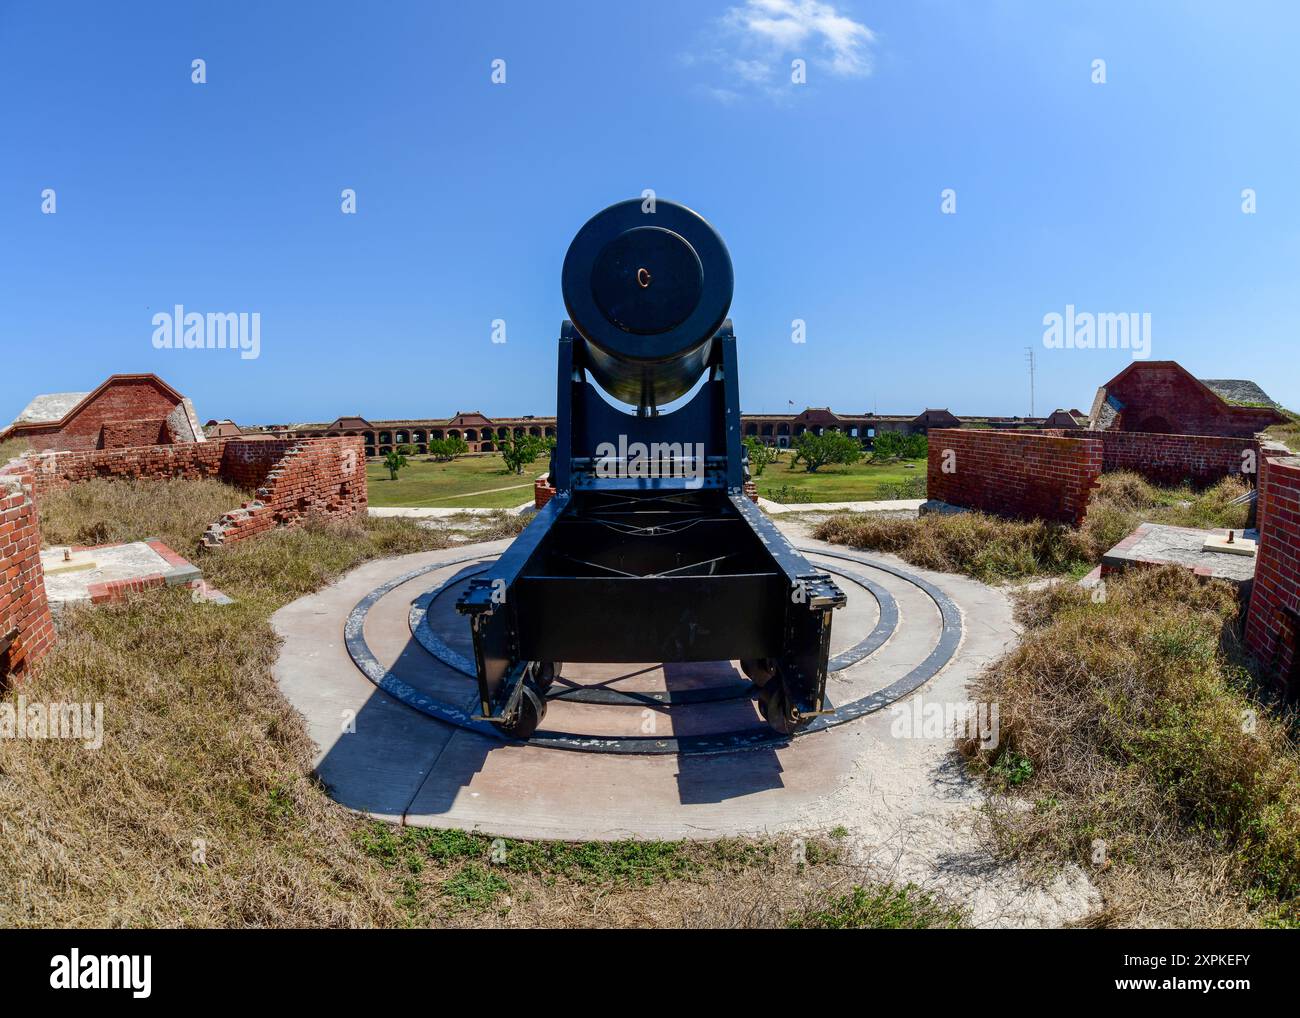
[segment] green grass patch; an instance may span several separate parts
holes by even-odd
[[[455,908],[478,911],[485,909],[510,891],[510,884],[503,876],[482,864],[474,863],[462,867],[450,877],[443,881],[440,886],[443,894]]]
[[[462,831],[390,826],[374,821],[364,823],[354,834],[358,849],[390,871],[406,890],[401,901],[412,923],[428,922],[432,910],[444,903],[458,910],[481,912],[501,903],[506,896],[525,898],[541,889],[604,898],[621,894],[644,902],[685,883],[703,886],[726,880],[761,881],[770,876],[786,891],[792,878],[776,875],[780,870],[794,878],[833,871],[843,863],[842,836],[792,841],[732,838],[708,842],[641,840],[545,842],[500,838]]]
[[[1267,439],[1285,444],[1292,452],[1300,452],[1300,414],[1284,409],[1280,411],[1289,418],[1288,423],[1272,426],[1263,433]]]
[[[407,466],[399,472],[398,481],[392,481],[381,460],[367,461],[367,477],[370,505],[380,507],[469,508],[510,508],[532,500],[533,479],[548,468],[544,458],[526,467],[522,476],[507,470],[500,453],[466,455],[451,462],[438,462],[415,456],[409,457]]]
[[[680,841],[636,840],[574,842],[543,842],[496,838],[451,829],[399,828],[373,821],[358,832],[357,842],[364,852],[386,865],[419,873],[429,864],[467,863],[493,865],[506,874],[526,874],[548,879],[560,877],[576,882],[612,885],[645,885],[680,879],[719,869],[744,869],[772,863],[777,851],[774,843],[729,839],[699,843]],[[838,858],[837,853],[814,842],[820,854],[806,853],[816,863]]]
[[[968,925],[966,912],[909,883],[904,885],[883,884],[866,887],[857,885],[848,893],[826,896],[822,901],[798,911],[789,918],[788,927],[799,929],[913,929],[958,928]]]
[[[778,461],[767,466],[762,475],[753,478],[761,496],[781,503],[859,501],[877,500],[888,498],[925,498],[926,460],[894,460],[886,462],[874,462],[868,458],[852,465],[827,465],[810,474],[800,465],[792,466],[793,453],[785,449]]]

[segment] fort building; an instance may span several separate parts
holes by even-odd
[[[555,438],[556,418],[552,416],[490,417],[478,411],[459,412],[448,418],[413,418],[370,421],[360,416],[342,416],[328,424],[267,424],[255,430],[284,438],[358,436],[364,439],[367,456],[381,456],[401,445],[411,446],[419,455],[427,452],[429,441],[458,436],[466,441],[471,452],[493,452],[507,435]],[[826,407],[810,407],[797,414],[741,414],[744,437],[756,437],[766,444],[785,448],[806,431],[818,434],[836,430],[861,440],[868,448],[878,433],[890,431],[908,434],[924,434],[931,428],[976,427],[998,429],[1043,428],[1044,418],[994,417],[958,418],[945,409],[928,409],[920,414],[840,414]],[[255,429],[244,428],[244,435]]]

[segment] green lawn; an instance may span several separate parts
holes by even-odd
[[[814,473],[807,473],[801,465],[791,468],[792,453],[786,451],[779,462],[768,465],[762,475],[753,478],[761,496],[775,501],[788,503],[816,501],[834,502],[906,497],[911,498],[925,497],[923,488],[927,465],[925,459],[875,464],[866,459],[852,465],[823,466]],[[903,484],[917,485],[917,490],[905,492],[890,489]]]
[[[547,469],[543,458],[525,468],[522,476],[507,471],[499,454],[468,455],[449,463],[429,462],[426,457],[412,456],[396,482],[391,481],[382,460],[367,461],[367,472],[370,505],[376,507],[481,508],[510,508],[532,500],[533,479]]]
[[[465,456],[451,463],[433,463],[422,457],[411,457],[396,483],[390,480],[381,460],[372,460],[367,463],[370,503],[374,507],[396,507],[509,508],[531,500],[533,479],[547,468],[543,458],[525,468],[523,476],[507,473],[499,453]],[[825,466],[810,475],[800,467],[790,468],[791,453],[785,452],[781,460],[768,466],[761,477],[755,477],[760,495],[778,502],[847,501],[900,497],[923,497],[924,492],[903,493],[881,488],[909,483],[924,485],[926,460],[874,464],[865,461],[849,466]]]

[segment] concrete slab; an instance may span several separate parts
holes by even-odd
[[[50,576],[93,569],[97,568],[98,563],[88,552],[82,551],[74,552],[69,548],[42,550],[39,555],[44,576]]]
[[[969,508],[958,506],[936,499],[923,500],[918,509],[918,515],[923,516],[932,514],[941,515],[957,515],[972,512]]]
[[[362,596],[396,574],[459,555],[459,550],[448,549],[364,564],[321,592],[288,604],[274,615],[271,623],[284,642],[273,672],[282,692],[304,717],[309,734],[317,748],[316,771],[334,799],[355,811],[402,823],[410,803],[455,730],[415,712],[379,691],[353,664],[344,646],[342,621]],[[498,553],[510,542],[502,541],[482,545],[483,550]]]
[[[1205,550],[1205,541],[1212,536],[1226,539],[1229,531],[1225,529],[1195,529],[1144,522],[1131,534],[1104,555],[1102,561],[1103,575],[1138,566],[1178,565],[1190,569],[1199,576],[1225,580],[1240,586],[1253,581],[1255,568],[1254,556],[1231,555]]]
[[[859,767],[865,732],[888,730],[888,711],[780,746],[720,755],[610,756],[505,743],[439,722],[393,703],[356,668],[343,646],[342,623],[355,604],[383,582],[427,565],[449,564],[397,587],[375,604],[365,623],[365,636],[383,665],[424,690],[473,702],[473,681],[436,661],[403,627],[410,603],[424,590],[473,567],[450,562],[464,557],[466,549],[458,548],[367,564],[326,590],[281,609],[273,621],[285,644],[275,672],[285,694],[303,713],[318,748],[317,771],[339,801],[361,811],[415,825],[455,826],[511,836],[580,839],[625,837],[709,837],[790,829]],[[829,686],[833,702],[843,702],[898,680],[935,648],[941,631],[938,609],[923,591],[890,573],[853,564],[891,592],[901,617],[896,635],[868,659],[834,675]],[[751,700],[693,705],[691,710],[551,701],[544,727],[611,736],[620,734],[663,735],[758,723]],[[932,681],[956,697],[974,669],[1013,642],[1009,609],[1002,594],[960,577],[923,574],[949,593],[958,587],[962,601],[988,602],[992,618],[970,619],[963,644],[947,669]],[[645,690],[670,684],[661,665],[644,668],[591,666],[589,679]],[[835,644],[845,647],[879,616],[859,603],[836,619]],[[872,600],[858,587],[849,603]],[[717,662],[700,681],[717,682]],[[508,542],[479,546],[491,556]]]
[[[317,748],[317,770],[336,800],[353,809],[409,825],[471,829],[505,836],[554,839],[707,838],[741,834],[810,833],[845,827],[850,856],[877,878],[917,882],[965,904],[977,926],[1050,926],[1078,920],[1101,903],[1085,873],[1073,866],[1039,881],[988,857],[979,830],[983,793],[960,765],[948,736],[930,739],[904,722],[921,705],[967,703],[967,682],[1017,643],[1007,594],[964,577],[932,573],[879,554],[871,558],[932,583],[959,607],[965,624],[960,645],[947,667],[897,706],[775,748],[706,756],[610,756],[508,744],[421,715],[384,695],[355,667],[342,642],[343,621],[361,598],[392,578],[465,555],[463,547],[365,564],[328,588],[281,609],[272,620],[284,643],[275,671],[282,691],[303,714]],[[870,579],[890,584],[901,613],[898,635],[877,653],[834,679],[861,688],[878,686],[930,648],[937,624],[925,618],[921,596],[883,571]],[[372,637],[385,658],[402,657],[414,668],[424,647],[401,645],[400,610],[419,583],[392,592],[393,605],[377,604]],[[663,675],[626,675],[627,683],[650,689]],[[464,567],[447,564],[429,575],[426,587]],[[845,549],[802,539],[799,545],[837,554]],[[475,547],[491,556],[508,545],[502,541]]]
[[[145,541],[89,547],[71,546],[55,546],[41,551],[42,566],[46,566],[45,581],[46,594],[52,609],[57,610],[68,603],[115,600],[128,592],[152,586],[189,584],[199,580],[202,574],[198,568],[157,539]],[[69,563],[64,559],[81,562],[86,567],[73,570],[60,569]]]

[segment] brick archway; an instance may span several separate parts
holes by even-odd
[[[1143,419],[1137,429],[1140,432],[1156,434],[1172,434],[1174,431],[1167,419],[1159,415],[1150,415]]]

